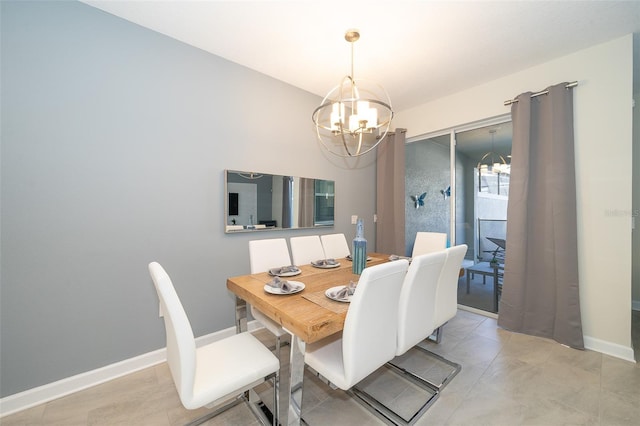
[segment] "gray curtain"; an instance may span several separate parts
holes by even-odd
[[[315,223],[314,218],[315,190],[315,179],[309,178],[300,178],[298,217],[298,227],[313,227]]]
[[[531,92],[520,94],[512,107],[513,132],[511,174],[507,218],[506,256],[502,298],[500,303],[498,324],[505,329],[552,339],[575,348],[584,349],[579,298],[576,213],[576,199],[572,91],[563,83],[548,88],[548,94],[531,97]]]
[[[395,132],[387,134],[385,141],[377,147],[377,197],[376,212],[377,216],[376,233],[376,251],[382,253],[405,255],[405,147],[406,129],[396,129]]]

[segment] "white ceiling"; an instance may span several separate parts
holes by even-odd
[[[622,1],[369,1],[298,0],[282,1],[173,1],[82,0],[83,2],[323,97],[350,70],[350,48],[343,35],[348,28],[358,28],[362,37],[355,45],[355,77],[372,79],[383,85],[389,93],[395,110],[399,111],[518,71],[572,52],[631,33],[636,33],[636,72],[639,68],[640,0]]]

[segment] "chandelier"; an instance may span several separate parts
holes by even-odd
[[[502,155],[495,152],[494,149],[494,138],[497,131],[496,129],[490,129],[489,132],[491,135],[491,150],[485,153],[477,164],[478,176],[478,191],[483,193],[483,175],[487,176],[492,175],[497,177],[493,185],[495,185],[494,188],[499,196],[501,192],[501,175],[503,174],[508,176],[510,173],[510,166]],[[488,182],[485,182],[485,186],[489,191],[489,186]]]
[[[312,119],[315,125],[318,138],[327,150],[333,154],[344,157],[354,157],[366,154],[383,141],[389,130],[394,113],[391,106],[391,102],[386,90],[379,85],[370,83],[360,79],[356,81],[354,74],[354,44],[360,37],[358,30],[347,30],[345,40],[351,44],[351,73],[329,92],[312,114]]]

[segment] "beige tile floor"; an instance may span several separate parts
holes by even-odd
[[[624,361],[595,352],[569,349],[549,340],[508,332],[497,327],[496,320],[460,310],[457,316],[446,326],[443,341],[439,345],[429,342],[423,343],[427,348],[461,364],[463,369],[443,391],[438,399],[416,424],[423,425],[640,425],[640,365]],[[202,415],[206,410],[189,411],[182,408],[172,382],[167,365],[164,363],[109,382],[3,418],[0,422],[3,426],[28,425],[180,425]],[[303,418],[311,425],[377,425],[381,422],[340,390],[332,390],[310,373],[305,376]],[[250,425],[257,424],[246,406],[240,405],[209,421],[206,425]],[[416,395],[407,383],[405,388],[381,379],[381,390],[393,395],[400,407]],[[639,347],[640,312],[634,312],[634,329],[635,348]],[[414,350],[408,362],[419,365],[419,352]],[[267,399],[270,388],[264,384],[262,393]],[[259,337],[268,340],[266,333],[262,332]]]

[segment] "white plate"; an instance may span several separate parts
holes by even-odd
[[[344,285],[341,286],[331,287],[325,291],[325,296],[332,300],[340,302],[348,303],[350,302],[353,295],[348,295],[346,299],[341,299],[331,296],[336,293],[345,287]]]
[[[316,262],[311,262],[311,265],[317,268],[325,269],[329,269],[336,268],[340,266],[340,264],[338,261],[336,264],[328,265],[318,265],[314,263]]]
[[[352,259],[351,255],[349,255],[345,258],[349,261],[352,261]],[[366,260],[368,261],[371,261],[373,258],[369,256],[368,255]]]
[[[281,295],[285,295],[294,294],[304,290],[305,286],[305,284],[301,282],[297,281],[288,281],[288,283],[293,284],[298,286],[298,289],[295,290],[290,292],[285,293],[279,288],[275,288],[265,283],[264,290],[267,292],[271,294]]]
[[[274,276],[284,277],[288,277],[295,276],[301,274],[302,271],[299,269],[296,271],[288,272],[274,275],[271,271],[268,271],[269,275]]]

